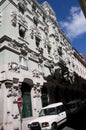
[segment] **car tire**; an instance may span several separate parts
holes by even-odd
[[[55,123],[53,123],[51,129],[52,130],[57,130],[57,124]]]

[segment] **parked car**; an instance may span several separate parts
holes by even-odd
[[[67,120],[67,118],[65,108],[62,102],[57,103],[51,104],[41,109],[40,114],[39,112],[39,117],[38,117],[30,122],[29,121],[28,128],[31,130],[57,130],[57,127],[66,122]]]
[[[81,106],[82,106],[81,103],[82,105],[81,100],[73,100],[67,103],[67,112],[68,114],[72,114],[78,112]]]
[[[85,98],[82,102],[83,105],[86,106],[86,100]]]

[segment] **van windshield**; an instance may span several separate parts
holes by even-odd
[[[52,115],[56,115],[57,114],[56,109],[57,108],[48,108],[46,109],[42,109],[39,114],[39,116],[43,116]]]

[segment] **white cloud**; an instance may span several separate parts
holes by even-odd
[[[69,15],[65,21],[61,21],[60,24],[63,29],[66,33],[70,39],[72,39],[82,34],[86,33],[86,20],[80,8],[78,7],[72,7],[70,10],[70,17]]]

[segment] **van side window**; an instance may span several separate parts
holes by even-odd
[[[61,113],[61,112],[65,111],[65,109],[63,105],[59,106],[57,108],[57,114]]]

